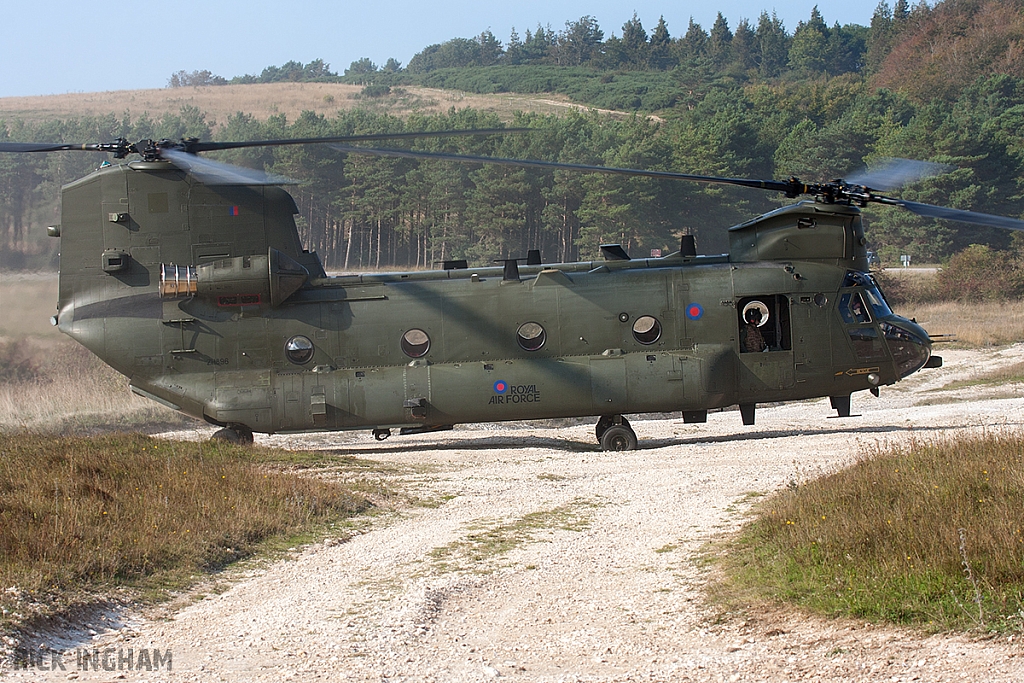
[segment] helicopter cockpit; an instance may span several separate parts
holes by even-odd
[[[915,322],[894,314],[884,297],[875,280],[870,274],[858,271],[849,271],[843,281],[838,308],[840,315],[848,327],[848,333],[858,359],[864,361],[877,361],[886,359],[886,348],[896,365],[898,375],[902,378],[914,372],[927,364],[931,354],[930,341],[926,332]]]

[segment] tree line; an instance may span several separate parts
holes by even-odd
[[[876,9],[869,26],[829,24],[817,8],[790,33],[774,13],[762,12],[756,21],[741,18],[733,28],[720,11],[709,30],[690,19],[685,32],[673,37],[663,16],[649,32],[636,14],[607,38],[597,19],[590,15],[566,22],[561,29],[539,24],[522,35],[513,27],[505,44],[488,29],[471,38],[456,38],[426,47],[414,55],[406,67],[392,57],[381,67],[366,57],[354,61],[340,75],[320,58],[306,64],[292,60],[281,66],[268,66],[259,74],[248,74],[227,79],[207,71],[177,72],[169,79],[168,87],[279,82],[334,81],[366,83],[384,78],[391,84],[419,82],[419,77],[437,70],[500,66],[584,66],[599,71],[665,71],[701,67],[714,73],[744,78],[773,78],[790,72],[800,76],[823,74],[837,75],[877,68],[896,42],[902,30],[931,9],[924,2],[911,9],[907,0],[897,0],[893,9],[883,0]]]
[[[632,68],[605,72],[590,65],[560,66],[538,47],[536,31],[495,51],[496,64],[414,71],[394,63],[382,71],[370,62],[357,67],[377,84],[414,76],[423,83],[481,91],[569,92],[580,101],[607,108],[658,110],[659,119],[636,116],[625,120],[584,112],[560,117],[519,114],[511,124],[530,131],[513,135],[418,142],[419,149],[676,171],[721,176],[827,181],[889,156],[946,162],[959,169],[904,189],[907,199],[1017,217],[1024,215],[1024,70],[1014,70],[1012,36],[1024,29],[1024,14],[1005,15],[1003,4],[1024,5],[1024,0],[947,0],[934,7],[880,4],[868,29],[828,26],[817,10],[790,35],[766,13],[762,38],[774,34],[785,48],[787,72],[775,78],[758,76],[769,45],[759,47],[760,60],[736,67],[745,29],[730,30],[723,19],[705,35],[691,26],[689,49],[658,27],[648,36],[637,18],[626,23],[621,36],[606,39],[594,20],[573,28],[577,41],[592,40],[591,61],[605,59],[619,40]],[[291,189],[300,207],[299,226],[307,245],[318,250],[331,268],[428,266],[442,260],[464,257],[479,265],[540,248],[548,259],[595,258],[601,242],[620,242],[636,255],[675,249],[680,233],[696,234],[703,252],[725,251],[727,227],[778,205],[783,199],[737,188],[448,162],[365,157],[312,146],[224,152],[223,161],[266,169],[301,181]],[[307,112],[292,122],[280,115],[261,122],[242,112],[220,123],[187,106],[175,115],[77,117],[31,125],[18,120],[0,121],[0,140],[74,142],[195,137],[202,139],[239,140],[499,126],[496,116],[471,110],[401,119],[359,110],[328,118]],[[9,263],[40,249],[41,226],[59,221],[58,188],[95,168],[97,155],[0,155],[0,257]],[[870,245],[889,263],[908,253],[916,262],[941,260],[973,243],[1005,248],[1009,236],[999,231],[921,218],[893,208],[872,206],[865,209]],[[905,74],[904,50],[929,50],[935,59],[973,59],[975,77],[928,78],[943,62],[920,74]],[[325,62],[265,68],[266,79],[335,78]],[[691,55],[687,64],[658,70],[651,65],[660,45],[670,45],[669,56]],[[839,54],[855,55],[856,69],[833,76],[827,72]],[[842,51],[838,46],[854,35],[862,35],[864,50]],[[502,63],[520,42],[527,63]],[[211,73],[179,74],[179,83],[216,78]],[[953,26],[956,38],[939,33]]]
[[[831,180],[885,156],[946,161],[958,170],[903,189],[902,198],[1017,217],[1024,215],[1020,178],[1024,177],[1024,79],[1004,75],[981,77],[953,101],[916,102],[896,92],[873,89],[858,75],[839,78],[752,85],[717,83],[680,116],[661,122],[640,116],[620,120],[591,112],[554,116],[518,114],[510,125],[529,129],[518,134],[418,141],[417,149],[739,177]],[[548,260],[597,258],[600,243],[618,242],[637,256],[674,250],[682,233],[695,234],[703,252],[718,253],[727,249],[726,229],[786,200],[747,189],[564,171],[546,171],[444,161],[382,158],[344,153],[312,146],[224,151],[216,159],[266,170],[301,181],[290,189],[299,204],[301,237],[334,269],[424,267],[446,259],[465,258],[478,265],[540,249]],[[293,122],[279,115],[262,122],[240,112],[218,126],[197,109],[188,107],[159,119],[106,116],[58,120],[36,125],[12,122],[0,127],[0,140],[82,141],[195,137],[203,139],[242,140],[502,126],[496,115],[470,110],[400,118],[357,110],[330,118],[306,112]],[[0,236],[6,253],[32,251],[44,225],[57,221],[59,186],[94,169],[99,155],[72,152],[40,155],[0,155]],[[917,261],[936,261],[977,242],[1003,248],[1010,238],[1001,231],[921,218],[891,207],[868,206],[865,212],[870,243],[889,263],[908,253]]]

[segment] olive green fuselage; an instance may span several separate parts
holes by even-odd
[[[850,276],[867,270],[862,227],[856,208],[807,202],[791,206],[732,229],[730,254],[524,266],[511,274],[500,267],[326,277],[316,255],[303,251],[293,222],[294,201],[277,187],[210,187],[163,163],[134,163],[107,167],[64,188],[58,325],[129,379],[135,392],[216,424],[244,426],[257,432],[439,426],[457,423],[682,411],[695,415],[713,408],[849,394],[894,382],[928,360],[927,335],[914,324],[881,309],[854,321],[842,307],[854,297],[871,302],[870,282]],[[257,287],[269,255],[303,272],[294,291]],[[763,329],[766,350],[745,350],[743,311],[756,304],[770,313]],[[199,292],[162,296],[159,278],[172,267],[181,273],[198,272]],[[912,363],[892,341],[899,331],[914,338]],[[226,272],[218,289],[208,282]]]

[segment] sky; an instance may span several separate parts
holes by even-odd
[[[106,91],[164,87],[175,71],[207,70],[224,77],[261,73],[264,67],[293,60],[305,63],[321,57],[339,74],[354,61],[366,56],[381,66],[392,56],[404,65],[424,47],[457,37],[471,38],[488,29],[505,44],[514,26],[520,35],[540,24],[557,30],[587,14],[595,18],[607,37],[621,34],[621,27],[635,12],[649,33],[663,15],[673,38],[684,35],[691,17],[708,31],[720,10],[733,29],[742,17],[755,21],[762,11],[775,11],[790,33],[817,5],[827,23],[868,25],[879,0],[848,0],[840,4],[809,0],[718,0],[714,2],[632,0],[518,0],[514,2],[382,0],[354,2],[323,0],[180,0],[174,3],[163,0],[29,0],[9,3],[4,12],[5,35],[0,44],[0,97]]]

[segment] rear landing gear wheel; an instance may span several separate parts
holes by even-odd
[[[606,415],[600,417],[598,422],[595,427],[595,435],[599,442],[603,435],[608,428],[614,425],[624,425],[629,428],[629,423],[627,419],[621,416],[610,416]]]
[[[225,442],[243,445],[251,445],[254,441],[253,432],[243,425],[237,425],[232,427],[220,429],[211,436],[211,440],[225,441]]]
[[[604,451],[619,451],[636,450],[638,441],[635,433],[628,424],[623,419],[623,424],[614,424],[608,427],[600,437],[601,446]]]

